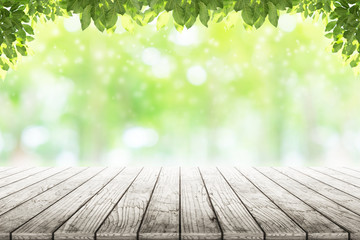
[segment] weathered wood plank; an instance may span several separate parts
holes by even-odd
[[[181,173],[181,239],[221,239],[222,234],[215,214],[213,210],[206,190],[203,184],[201,176],[197,168],[181,168]]]
[[[0,188],[2,188],[8,185],[29,177],[37,173],[47,170],[49,168],[37,167],[36,168],[32,168],[26,169],[23,171],[21,171],[3,178],[0,181]]]
[[[280,172],[304,185],[336,203],[356,213],[360,213],[360,203],[359,199],[355,198],[355,197],[337,189],[329,185],[319,181],[306,175],[299,171],[305,171],[299,169],[298,171],[288,168],[282,168],[280,169],[276,169]]]
[[[308,234],[308,240],[348,240],[348,233],[314,209],[274,182],[270,180],[258,171],[252,168],[241,169],[237,168],[237,170],[243,174],[250,181],[272,201],[284,211],[290,217],[304,229]]]
[[[294,239],[331,240],[360,239],[360,189],[358,185],[360,178],[337,169],[318,168],[314,169],[246,169],[224,168],[181,169],[177,168],[167,169],[124,169],[75,169],[33,168],[11,173],[0,180],[0,185],[5,178],[5,184],[0,189],[0,239],[28,240],[33,239],[93,239],[103,240],[118,239],[249,239],[290,240]]]
[[[60,169],[55,169],[55,174],[43,180],[16,192],[8,195],[0,200],[0,215],[4,213],[26,201],[44,192],[69,178],[74,175],[79,173],[85,169],[74,168],[70,168],[63,171],[59,168]],[[34,176],[29,179],[24,179],[27,181],[33,181],[38,177],[42,176],[43,179],[47,175],[54,173],[50,171],[46,171]],[[5,191],[1,190],[0,195],[4,195]],[[13,186],[12,184],[8,186]],[[56,171],[57,170],[57,174]]]
[[[91,178],[95,175],[99,173],[103,169],[95,168],[89,168],[80,174],[82,175],[76,175],[56,186],[50,189],[22,204],[0,216],[0,240],[10,240],[10,233],[12,232],[38,214],[56,202],[64,197],[68,194],[73,191],[78,187],[85,183]]]
[[[251,215],[244,205],[238,198],[219,172],[214,168],[201,168],[201,174],[208,192],[222,231],[224,239],[264,239],[264,233],[255,220]]]
[[[359,178],[353,176],[345,174],[347,173],[340,172],[342,171],[337,169],[321,168],[317,167],[318,168],[308,168],[306,169],[310,172],[316,171],[315,172],[319,179],[322,178],[323,180],[326,176],[326,179],[330,179],[331,178],[339,180],[344,182],[348,185],[352,185],[358,187],[360,187],[360,178]],[[339,181],[334,181],[337,182]],[[360,173],[359,176],[360,177]]]
[[[336,170],[348,175],[349,175],[358,179],[360,178],[360,172],[355,170],[355,169],[346,168],[344,167],[339,167],[341,168],[336,168]]]
[[[136,240],[138,231],[146,209],[160,172],[160,168],[147,168],[142,171],[128,190],[106,219],[101,227],[97,232],[97,240],[129,240],[131,239]]]
[[[284,239],[288,240],[297,239],[301,239],[306,240],[306,232],[302,229],[279,208],[250,182],[234,168],[221,168],[220,171],[229,184],[255,219],[266,233],[266,239],[273,240],[271,239],[277,240]]]
[[[308,168],[304,169],[305,168],[301,168],[297,169],[294,169],[304,174],[325,184],[329,185],[342,191],[348,194],[356,197],[360,199],[360,183],[357,187],[356,185],[358,184],[354,183],[349,183],[342,179],[344,174],[334,171],[330,169],[319,169],[319,171],[312,169]],[[348,175],[347,177],[345,174],[344,179],[347,179]]]
[[[343,168],[347,168],[353,170],[355,172],[356,172],[360,173],[360,168],[358,167],[350,167],[352,168],[346,167],[341,167]]]
[[[114,178],[122,170],[113,168],[107,168],[79,187],[55,203],[27,222],[15,231],[12,234],[12,239],[15,240],[35,239],[40,240],[52,240],[54,232],[67,220],[74,214],[96,194]]]
[[[1,172],[0,173],[0,179],[2,179],[8,176],[30,169],[31,168],[25,168],[13,167],[11,168],[5,168],[5,170]]]
[[[10,197],[10,195],[17,192],[18,191],[28,187],[41,181],[47,178],[64,170],[66,170],[62,168],[49,168],[30,177],[26,178],[24,178],[12,184],[2,187],[0,193],[0,199],[4,198],[5,197]],[[0,211],[1,213],[1,209],[0,207]]]
[[[5,171],[11,171],[9,170],[14,168],[12,167],[0,167],[0,179],[3,177],[1,176],[7,172]]]
[[[165,168],[160,174],[158,182],[153,193],[139,231],[138,235],[139,239],[167,239],[165,240],[179,239],[179,168]]]
[[[315,191],[303,185],[283,174],[274,169],[268,168],[259,168],[258,170],[264,174],[269,178],[303,201],[313,208],[320,212],[327,217],[337,224],[350,233],[351,239],[360,239],[360,216],[323,196],[319,194]]]
[[[77,239],[95,239],[95,234],[102,223],[135,179],[141,170],[140,168],[127,168],[113,179],[99,192],[79,210],[58,229],[54,234],[54,239],[76,240]]]

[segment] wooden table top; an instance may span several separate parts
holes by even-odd
[[[299,239],[360,239],[360,170],[345,168],[162,168],[112,168],[0,168],[0,239],[146,239],[282,239],[286,240]]]

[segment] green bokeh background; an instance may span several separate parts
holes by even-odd
[[[283,15],[280,20],[280,26],[278,30],[267,23],[257,31],[246,31],[240,24],[230,29],[224,23],[210,24],[209,29],[198,24],[191,29],[178,33],[170,22],[164,30],[156,31],[156,24],[136,28],[133,33],[124,32],[120,23],[114,34],[99,33],[93,26],[82,33],[77,18],[61,19],[55,23],[39,24],[36,29],[36,39],[31,45],[34,55],[22,59],[16,71],[11,71],[0,85],[0,165],[89,165],[251,165],[255,166],[304,165],[339,165],[358,166],[360,153],[360,81],[349,66],[344,66],[340,57],[328,51],[329,40],[323,37],[323,24],[300,20],[298,16]]]

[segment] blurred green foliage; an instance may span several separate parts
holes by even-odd
[[[199,24],[181,33],[177,32],[170,21],[162,30],[156,31],[156,23],[141,27],[135,27],[133,34],[125,31],[119,21],[117,30],[111,35],[101,33],[92,25],[82,33],[79,18],[74,17],[51,23],[39,24],[36,31],[37,39],[30,44],[36,54],[22,59],[16,71],[10,71],[5,80],[0,83],[0,164],[84,165],[163,164],[200,165],[204,164],[271,165],[283,165],[358,164],[360,149],[360,113],[358,109],[360,96],[357,92],[360,86],[350,67],[343,65],[340,57],[324,50],[331,42],[322,36],[323,24],[299,20],[300,16],[292,15],[282,15],[279,21],[279,28],[274,28],[268,23],[258,30],[248,32],[238,25],[230,29],[226,22],[205,28]]]

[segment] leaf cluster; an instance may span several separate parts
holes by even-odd
[[[333,40],[332,44],[332,48],[333,52],[341,52],[342,55],[345,61],[350,64],[351,67],[355,67],[359,65],[360,59],[360,54],[359,56],[360,48],[360,1],[352,0],[342,0],[334,2],[334,10],[329,12],[329,21],[326,26],[326,37],[327,37]]]
[[[56,16],[62,15],[66,12],[62,11],[57,1],[53,0],[9,0],[0,2],[0,77],[4,77],[5,73],[11,68],[15,68],[18,57],[28,55],[29,49],[27,43],[34,40],[34,27],[39,20],[55,20]]]

